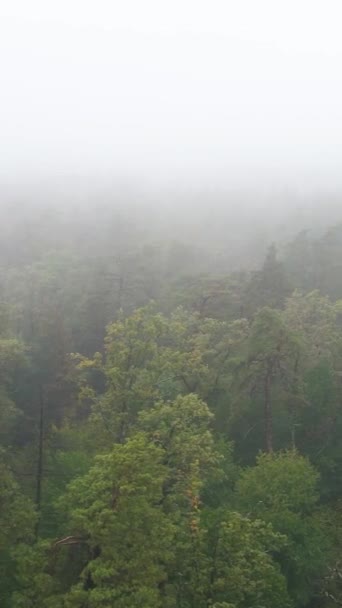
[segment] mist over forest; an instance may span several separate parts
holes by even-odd
[[[342,593],[339,561],[342,533],[340,512],[341,478],[342,226],[340,193],[300,191],[296,188],[244,188],[174,187],[116,183],[112,180],[71,177],[24,184],[4,183],[1,189],[0,292],[1,465],[0,606],[34,608],[105,607],[253,608],[337,606]]]
[[[339,0],[287,0],[286,4],[269,0],[173,0],[172,4],[153,0],[58,0],[3,0],[0,11],[0,608],[336,608],[342,605],[342,159],[341,8]]]
[[[260,265],[268,246],[275,241],[282,257],[291,240],[301,231],[307,231],[313,239],[321,237],[328,229],[342,221],[341,190],[330,191],[323,188],[305,192],[294,185],[284,187],[267,182],[263,189],[256,185],[223,186],[192,184],[176,186],[141,184],[133,178],[123,184],[107,178],[72,177],[66,176],[19,185],[9,183],[0,185],[2,238],[1,242],[3,262],[15,265],[39,260],[48,253],[65,252],[90,256],[130,255],[147,245],[164,250],[176,243],[198,258],[194,262],[191,271],[196,273],[205,270],[220,274],[236,270],[250,271]]]

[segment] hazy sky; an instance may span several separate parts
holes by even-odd
[[[0,173],[13,176],[95,172],[143,176],[149,179],[216,178],[228,179],[237,175],[248,181],[252,175],[289,174],[297,178],[306,175],[342,179],[342,2],[338,0],[0,0],[0,65],[1,69],[0,116]]]

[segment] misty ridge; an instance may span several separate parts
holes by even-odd
[[[336,300],[342,297],[342,283],[339,274],[341,255],[342,210],[340,193],[311,189],[250,186],[213,187],[184,184],[175,185],[140,183],[133,179],[124,181],[101,176],[76,177],[64,176],[16,184],[3,182],[1,189],[0,285],[4,305],[9,306],[18,331],[25,337],[30,326],[31,306],[39,308],[41,300],[63,324],[67,350],[91,354],[103,348],[106,326],[122,313],[128,315],[152,302],[168,314],[177,306],[226,319],[253,315],[260,306],[269,304],[279,306],[297,289],[307,292],[316,290]],[[258,297],[253,292],[255,285],[267,270],[270,251],[274,257],[270,270],[270,276]]]
[[[269,246],[275,242],[280,257],[284,257],[289,244],[300,232],[305,231],[314,239],[320,238],[330,228],[342,222],[342,190],[331,191],[323,186],[306,191],[295,186],[290,187],[268,184],[261,188],[259,184],[220,186],[220,181],[211,186],[198,183],[148,184],[133,178],[120,181],[106,177],[66,177],[60,178],[46,178],[22,184],[8,182],[0,185],[1,259],[3,266],[22,265],[37,262],[46,256],[62,252],[77,256],[94,257],[127,257],[148,251],[151,258],[162,256],[165,263],[170,250],[178,248],[183,274],[207,272],[220,275],[235,271],[251,271],[260,266]]]
[[[104,176],[73,177],[68,175],[20,183],[4,182],[1,187],[1,206],[0,275],[3,301],[19,309],[36,283],[37,289],[34,299],[55,297],[55,304],[64,316],[65,306],[76,306],[67,290],[80,294],[80,300],[90,298],[104,306],[102,326],[97,343],[99,349],[106,325],[115,318],[122,307],[126,314],[153,301],[161,299],[168,310],[178,304],[191,304],[176,294],[187,284],[200,293],[212,290],[207,281],[222,285],[236,280],[246,287],[255,273],[261,270],[270,248],[274,245],[278,261],[283,264],[288,276],[289,287],[287,293],[297,288],[318,289],[326,295],[340,296],[329,280],[331,272],[335,281],[341,253],[340,236],[342,221],[341,196],[338,189],[334,192],[318,188],[279,187],[279,182],[262,187],[257,183],[247,188],[235,183],[229,187],[184,183],[159,184]],[[45,285],[41,282],[44,275],[48,278]],[[317,265],[319,272],[313,270]]]

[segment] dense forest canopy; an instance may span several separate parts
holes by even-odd
[[[128,0],[119,3],[112,0],[4,0],[0,5],[1,112],[0,121],[0,608],[336,608],[342,605],[342,174],[341,1],[207,0]]]
[[[341,542],[342,538],[342,273],[342,216],[337,197],[327,195],[325,209],[321,201],[274,193],[275,199],[256,193],[253,205],[248,192],[141,192],[116,188],[53,184],[48,188],[2,189],[0,266],[0,605],[4,608],[331,608],[342,604]]]

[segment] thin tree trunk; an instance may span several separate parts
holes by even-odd
[[[272,416],[271,397],[270,393],[271,383],[271,373],[268,369],[265,379],[264,386],[264,412],[265,434],[265,438],[266,450],[269,454],[273,452],[273,423]]]
[[[291,440],[292,450],[295,451],[296,449],[296,439],[295,435],[296,429],[295,421],[296,413],[296,409],[294,405],[294,399],[291,399],[290,404],[291,430]],[[297,397],[298,393],[298,383],[297,383],[299,364],[299,355],[298,352],[295,358],[294,369],[294,380],[293,387],[292,391],[295,398]]]
[[[124,283],[124,276],[121,272],[120,275],[119,280],[118,299],[118,307],[119,311],[121,311],[123,306],[123,301]]]
[[[43,469],[43,454],[44,432],[44,427],[45,423],[44,419],[45,409],[43,389],[44,388],[40,387],[39,392],[39,424],[38,447],[37,474],[36,481],[36,505],[38,516],[36,527],[36,534],[38,537],[39,529],[39,520],[41,507],[42,491]]]

